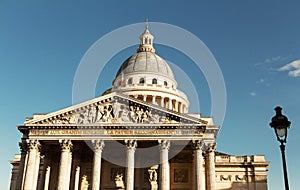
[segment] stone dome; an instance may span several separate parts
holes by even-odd
[[[113,88],[105,93],[114,92],[121,93],[137,99],[181,113],[188,113],[189,102],[187,97],[184,93],[177,89],[177,83],[170,67],[166,61],[155,53],[155,49],[153,46],[153,42],[154,36],[148,31],[148,23],[144,32],[140,36],[140,44],[137,50],[137,53],[131,56],[123,62],[117,73],[113,83]]]
[[[139,52],[134,55],[133,55],[123,62],[123,63],[117,73],[116,78],[123,73],[124,75],[137,73],[139,74],[144,73],[153,73],[165,76],[175,81],[173,73],[170,67],[166,61],[159,56],[153,52]]]

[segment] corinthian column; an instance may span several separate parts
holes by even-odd
[[[101,167],[101,157],[102,151],[104,147],[104,141],[102,140],[92,140],[94,150],[93,165],[93,169],[92,186],[92,190],[98,190],[100,189],[100,185]]]
[[[24,168],[26,167],[26,161],[28,148],[27,147],[27,143],[24,141],[20,142],[19,144],[21,152],[21,156],[19,168],[17,180],[16,185],[16,189],[20,189],[22,188],[24,172]]]
[[[59,140],[59,141],[61,148],[61,156],[59,169],[58,178],[58,190],[69,190],[70,180],[71,160],[71,150],[73,146],[71,142],[71,140],[61,140],[63,139]]]
[[[34,177],[33,182],[33,187],[35,187],[35,189],[38,185],[38,179],[39,171],[40,167],[39,169],[40,163],[40,151],[37,151],[36,154],[35,169],[33,179]]]
[[[36,169],[37,155],[39,155],[39,152],[40,144],[38,140],[31,140],[27,139],[28,153],[28,157],[25,175],[24,188],[24,190],[31,190],[36,189],[36,184],[38,184],[34,181],[37,181],[37,176],[39,176],[35,173],[38,172],[38,169]]]
[[[134,190],[134,155],[137,144],[138,143],[134,140],[125,140],[125,142],[127,146],[127,160],[126,158],[127,164],[126,181],[126,190]]]
[[[162,190],[169,190],[170,188],[170,177],[168,157],[168,153],[170,146],[170,141],[166,140],[159,140],[160,148],[160,164],[161,162],[160,169],[160,187],[158,187]]]
[[[207,171],[208,185],[207,183],[208,190],[216,190],[216,183],[215,166],[215,153],[216,145],[215,143],[210,145],[209,146],[207,150],[207,156],[206,160],[207,164]]]
[[[202,150],[203,146],[202,141],[196,140],[197,141],[193,141],[194,160],[195,182],[195,190],[205,190],[205,182],[203,172],[203,161]]]

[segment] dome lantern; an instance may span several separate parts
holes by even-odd
[[[153,52],[153,53],[155,52],[155,48],[153,46],[153,42],[154,38],[152,34],[149,31],[148,20],[146,20],[146,25],[144,33],[143,32],[140,36],[140,45],[138,49],[137,48],[137,52]]]

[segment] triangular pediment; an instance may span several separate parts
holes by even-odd
[[[109,94],[75,105],[69,107],[58,111],[36,117],[26,121],[24,126],[43,125],[67,125],[71,124],[82,125],[109,125],[113,124],[117,125],[128,124],[187,124],[206,125],[207,121],[184,114],[180,113],[155,105],[114,92]]]

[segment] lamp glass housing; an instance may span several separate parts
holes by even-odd
[[[287,132],[287,128],[276,128],[276,132],[277,136],[281,138],[285,136],[286,136]]]

